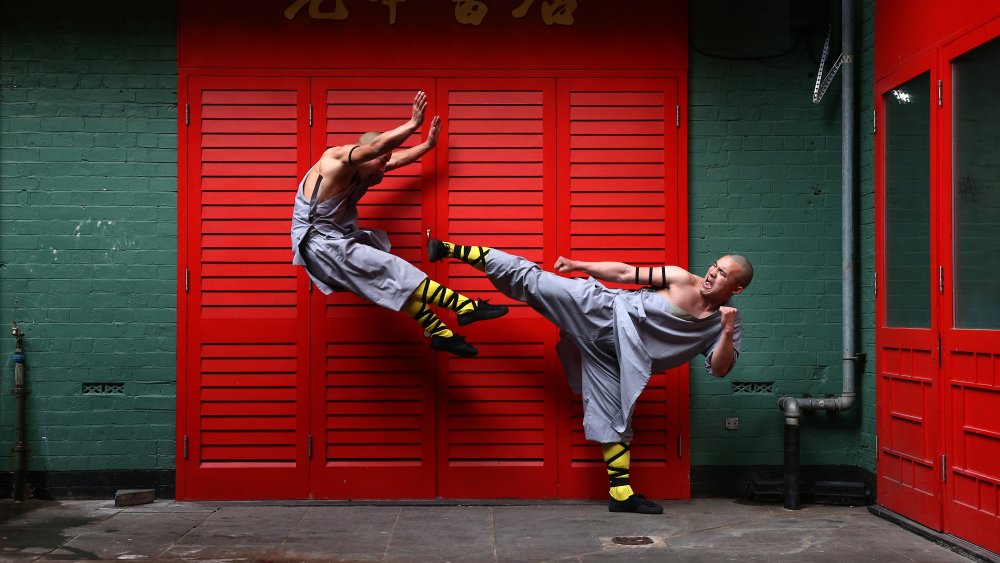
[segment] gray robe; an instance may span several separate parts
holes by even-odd
[[[587,439],[603,443],[629,441],[632,437],[631,421],[637,400],[653,373],[681,366],[700,353],[705,355],[705,369],[710,370],[711,357],[721,334],[720,312],[716,312],[702,319],[676,314],[677,308],[650,289],[626,290],[610,289],[593,279],[567,278],[542,270],[533,262],[491,248],[486,263],[486,272],[493,285],[510,298],[526,303],[562,329],[557,351],[570,384],[577,393],[582,393],[584,405],[584,428]],[[733,340],[734,352],[738,355],[743,325],[737,315]]]
[[[337,291],[349,291],[391,310],[399,311],[427,275],[405,260],[389,253],[391,246],[386,232],[375,229],[362,229],[358,227],[357,203],[369,188],[383,180],[379,174],[364,182],[355,176],[346,190],[329,199],[316,203],[319,179],[311,201],[305,199],[303,192],[305,178],[300,182],[296,195],[293,212],[291,233],[294,264],[304,266],[311,280],[325,295]]]

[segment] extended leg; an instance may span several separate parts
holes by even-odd
[[[431,239],[428,243],[428,257],[431,262],[435,262],[448,257],[459,259],[479,270],[485,273],[486,263],[486,258],[490,250],[490,247],[476,246],[467,246],[457,245],[453,243]]]
[[[607,465],[610,487],[609,512],[630,512],[644,514],[661,514],[663,511],[662,507],[646,499],[632,490],[629,479],[630,455],[630,442],[625,442],[602,444],[603,457]]]

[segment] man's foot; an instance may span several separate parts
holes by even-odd
[[[461,327],[477,321],[493,319],[506,315],[509,311],[508,307],[500,305],[493,305],[482,299],[479,299],[476,304],[473,310],[467,313],[457,315],[458,323]]]
[[[473,346],[467,343],[462,336],[455,334],[450,337],[444,337],[437,335],[431,336],[430,343],[430,347],[435,350],[444,351],[462,357],[474,357],[478,355],[478,350]]]
[[[637,493],[632,495],[624,501],[619,501],[609,496],[609,512],[626,512],[642,514],[663,514],[663,507],[649,500]]]
[[[430,262],[436,262],[448,257],[448,249],[442,241],[434,239],[430,239],[427,244],[428,258]]]

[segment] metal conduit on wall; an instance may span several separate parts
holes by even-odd
[[[856,268],[854,256],[855,238],[854,204],[856,188],[855,175],[855,147],[856,141],[855,112],[854,0],[841,0],[842,30],[842,147],[841,151],[842,171],[842,393],[839,397],[819,398],[786,396],[778,400],[778,408],[783,411],[785,420],[784,491],[784,507],[790,509],[800,508],[799,475],[799,438],[801,413],[822,410],[834,412],[850,409],[854,404],[856,396],[856,374],[859,357],[855,350],[857,303],[855,292]]]

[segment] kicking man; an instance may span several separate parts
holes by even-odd
[[[495,287],[510,298],[526,303],[561,329],[557,351],[572,388],[583,396],[586,439],[601,443],[610,483],[609,511],[660,514],[663,508],[631,490],[629,480],[631,421],[636,402],[653,373],[680,366],[699,354],[705,355],[705,368],[717,378],[727,375],[738,358],[742,322],[730,299],[747,288],[753,276],[751,262],[739,255],[726,255],[715,262],[703,278],[676,266],[637,267],[619,262],[582,262],[560,257],[553,267],[558,273],[587,273],[591,278],[568,278],[544,271],[532,262],[496,249],[431,240],[428,244],[429,259],[433,262],[449,257],[459,259],[484,272]],[[638,290],[609,289],[594,279],[649,286]]]

